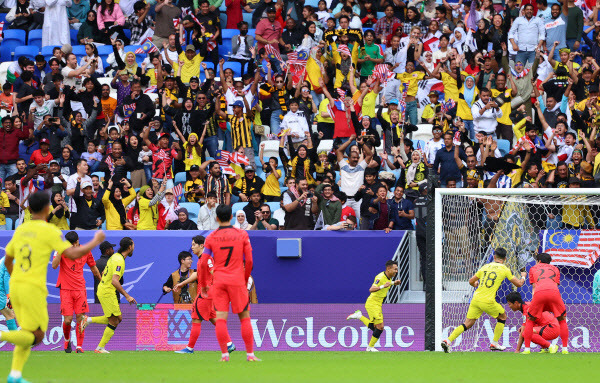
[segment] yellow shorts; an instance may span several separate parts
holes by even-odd
[[[40,330],[44,332],[47,331],[49,319],[46,298],[48,294],[38,287],[28,284],[12,282],[10,288],[10,297],[14,312],[19,325],[24,330],[32,331]]]
[[[365,307],[368,314],[369,315],[370,323],[376,324],[380,324],[384,322],[383,321],[382,306],[380,305],[369,304],[365,304]]]
[[[115,293],[111,293],[107,295],[98,294],[98,298],[102,307],[105,317],[116,316],[122,316],[118,300],[117,299]]]
[[[491,302],[483,302],[475,300],[472,300],[469,307],[467,314],[467,319],[478,319],[482,314],[484,312],[493,318],[497,318],[501,314],[505,313],[504,307],[495,301]]]

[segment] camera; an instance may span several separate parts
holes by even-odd
[[[503,106],[504,105],[506,101],[502,96],[499,96],[493,99],[493,101],[497,104],[499,108]]]
[[[186,285],[181,288],[180,299],[180,303],[192,303],[192,299],[188,290],[188,285]]]
[[[307,198],[311,198],[315,195],[311,192],[307,193]]]

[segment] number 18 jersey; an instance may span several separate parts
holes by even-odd
[[[488,302],[495,301],[496,294],[504,279],[512,280],[513,275],[509,268],[503,264],[495,262],[490,263],[485,265],[477,271],[476,275],[479,279],[479,285],[472,299],[484,302]]]

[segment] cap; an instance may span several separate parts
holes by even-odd
[[[195,77],[191,77],[189,81],[191,84],[191,82],[195,82],[199,83],[200,82],[198,77],[197,77],[193,76]]]
[[[43,144],[47,144],[49,145],[50,143],[48,139],[46,138],[42,138],[40,141],[40,145]]]
[[[153,121],[160,122],[158,123],[162,122],[160,117],[158,116],[156,116],[152,118],[151,121],[151,122]]]
[[[193,44],[189,44],[187,45],[185,50],[188,51],[192,51],[196,52],[196,49]]]
[[[239,100],[235,101],[232,105],[234,107],[242,107],[243,109],[244,105],[243,102]]]
[[[62,46],[61,50],[65,55],[68,54],[72,53],[72,48],[71,44],[67,43]]]
[[[579,178],[575,177],[570,177],[569,180],[569,185],[572,184],[580,184],[581,182],[581,180]]]
[[[199,171],[200,169],[201,168],[197,165],[192,165],[189,170],[190,171]]]
[[[100,244],[99,248],[102,254],[104,254],[108,249],[113,248],[117,245],[115,244],[113,244],[108,241],[105,241]]]
[[[172,189],[167,189],[165,192],[165,194],[174,194]]]
[[[273,6],[269,6],[266,10],[267,13],[275,13],[276,11],[275,7]]]
[[[593,165],[586,161],[582,161],[580,164],[580,169],[589,174],[592,174],[593,170]]]
[[[51,164],[55,164],[59,165],[59,163],[56,159],[52,159],[49,163],[49,165]]]
[[[247,165],[245,168],[245,172],[251,171],[254,172],[255,170],[251,165]]]
[[[398,105],[399,103],[397,99],[392,99],[388,101],[388,104],[393,104]]]
[[[428,187],[427,183],[422,183],[424,184],[419,185],[419,192],[423,193],[424,191],[428,191]]]
[[[166,138],[168,139],[169,138],[169,134],[167,133],[162,133],[159,135],[159,139]]]
[[[117,73],[120,75],[129,75],[129,72],[125,69],[122,70]]]
[[[89,181],[83,181],[81,184],[81,189],[85,189],[87,187],[91,187],[93,186],[91,182]]]
[[[432,91],[430,91],[428,95],[429,96],[439,96],[438,92],[434,90]]]
[[[168,75],[165,77],[165,81],[169,80],[173,80],[173,81],[175,80],[174,76],[170,75]]]
[[[361,120],[368,119],[370,120],[371,117],[368,115],[362,115]]]

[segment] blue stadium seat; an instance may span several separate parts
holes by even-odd
[[[41,48],[41,53],[45,58],[47,62],[53,57],[53,49],[57,47],[60,48],[60,46],[45,46]]]
[[[10,218],[6,218],[5,221],[6,221],[5,226],[6,230],[12,230],[12,228],[13,220]]]
[[[86,55],[85,46],[86,45],[75,45],[73,46],[72,47],[72,53],[76,55],[78,62],[82,57]]]
[[[26,46],[26,36],[24,30],[6,30],[6,28],[3,32],[4,36],[1,46],[6,49],[11,51],[11,53],[14,52],[15,48],[19,46]]]
[[[280,202],[266,202],[266,203],[270,208],[272,213],[280,208]]]
[[[239,35],[239,30],[235,29],[223,29],[222,32],[222,36],[223,40],[227,39],[231,40],[234,36]]]
[[[194,222],[197,222],[198,217],[200,208],[200,206],[198,203],[188,202],[183,202],[179,204],[179,206],[187,209],[189,215],[188,218]]]
[[[232,40],[228,39],[224,39],[219,47],[219,55],[227,60],[229,58],[225,55],[230,55],[232,51]]]
[[[28,45],[31,46],[37,46],[40,50],[42,46],[42,29],[36,29],[29,32],[28,41]]]
[[[234,72],[234,77],[240,77],[241,75],[241,63],[237,62],[226,62],[223,67],[224,69],[231,68]]]
[[[72,46],[77,45],[81,44],[80,43],[77,38],[78,30],[70,29],[70,34],[71,44]]]
[[[35,60],[35,56],[39,54],[39,48],[36,46],[19,46],[15,48],[14,55],[15,59],[18,59],[18,57],[24,56],[32,60],[33,61]]]
[[[0,22],[5,22],[6,20],[7,13],[0,13]]]
[[[306,6],[310,6],[316,8],[318,8],[318,4],[319,0],[306,0],[304,4]]]
[[[8,62],[13,61],[12,54],[14,50],[11,46],[2,44],[0,46],[0,61],[4,62]]]
[[[252,27],[252,13],[249,13],[243,12],[243,21],[245,21],[250,25],[248,26]]]
[[[175,174],[174,182],[174,186],[175,185],[186,182],[186,172],[179,172]]]
[[[222,30],[226,29],[227,21],[227,14],[225,13],[221,13],[220,16],[220,25]]]
[[[234,219],[235,217],[235,215],[238,210],[241,210],[249,203],[245,202],[237,202],[232,205],[232,215]]]
[[[109,55],[107,54],[113,53],[113,49],[111,45],[98,45],[97,48],[100,55],[104,54]]]
[[[248,31],[248,35],[250,35],[254,37],[255,37],[255,35],[256,29],[249,29]]]
[[[131,30],[129,29],[123,29],[123,31],[125,35],[128,39],[131,39]]]
[[[504,139],[498,139],[497,144],[502,156],[506,155],[510,150],[511,149],[509,141]]]
[[[385,17],[385,12],[377,12],[377,18],[378,20],[384,17]]]

